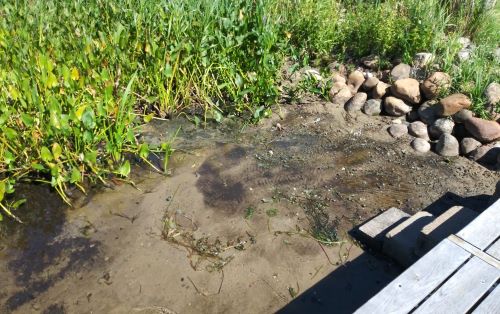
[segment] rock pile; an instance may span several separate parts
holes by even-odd
[[[370,116],[385,114],[390,116],[405,117],[407,121],[387,127],[389,134],[395,138],[412,137],[411,146],[416,152],[423,153],[430,151],[432,146],[437,154],[448,157],[462,155],[473,159],[500,165],[500,115],[494,112],[500,101],[500,85],[492,82],[485,91],[487,109],[495,120],[488,120],[477,117],[468,109],[473,105],[471,99],[462,93],[448,94],[452,78],[446,73],[437,71],[420,78],[414,73],[425,73],[433,59],[432,53],[420,53],[415,56],[412,66],[402,63],[398,64],[390,71],[376,72],[378,59],[375,55],[362,59],[363,67],[351,72],[347,79],[338,73],[333,74],[333,85],[330,91],[330,98],[333,103],[341,105],[349,112],[362,112]],[[472,47],[469,43],[464,43],[464,52]]]

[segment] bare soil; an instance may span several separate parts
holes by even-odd
[[[443,158],[434,154],[418,155],[409,146],[410,138],[395,140],[386,131],[390,118],[348,114],[340,107],[312,98],[304,104],[276,108],[273,117],[256,126],[245,126],[231,120],[215,127],[197,128],[182,119],[167,122],[157,121],[144,127],[144,138],[152,143],[169,137],[181,126],[175,146],[177,150],[170,163],[168,176],[155,173],[146,167],[135,167],[135,185],[119,184],[81,199],[77,208],[66,209],[46,187],[33,187],[29,190],[27,208],[41,218],[29,226],[5,238],[0,245],[0,311],[8,313],[209,313],[329,312],[350,313],[402,271],[390,260],[368,253],[349,236],[349,230],[393,205],[411,213],[424,209],[446,195],[460,195],[456,201],[471,199],[488,202],[500,175],[464,158]]]

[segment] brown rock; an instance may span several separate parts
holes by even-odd
[[[418,81],[414,79],[410,78],[405,78],[407,79],[402,79],[395,81],[393,86],[391,88],[391,92],[397,97],[407,101],[413,104],[419,104],[421,100],[420,90]]]
[[[478,140],[484,143],[488,143],[500,138],[500,126],[499,122],[486,120],[479,118],[472,117],[465,122],[465,126],[468,131]]]
[[[389,90],[391,86],[381,81],[379,81],[379,82],[372,91],[372,98],[376,99],[380,99],[386,95],[386,94]]]
[[[471,105],[471,100],[466,96],[462,94],[453,94],[440,100],[437,106],[437,111],[438,115],[445,117],[450,116],[460,111],[460,110],[469,108]]]
[[[447,74],[443,72],[435,72],[428,78],[422,83],[422,91],[426,98],[431,99],[437,97],[440,92],[446,90],[450,87],[451,81],[451,77]]]

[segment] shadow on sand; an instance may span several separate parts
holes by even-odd
[[[352,313],[398,276],[402,270],[387,258],[366,250],[365,252],[353,260],[340,267],[281,309],[278,313],[282,314],[291,313],[332,313],[337,314]],[[479,212],[483,211],[490,205],[492,196],[486,195],[481,195],[470,197],[461,197],[453,193],[448,192],[424,209],[436,217],[453,206],[459,205],[471,208]]]

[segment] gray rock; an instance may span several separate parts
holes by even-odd
[[[436,151],[439,155],[447,157],[459,156],[459,144],[456,138],[450,134],[446,133],[443,133],[440,137],[436,145]]]
[[[463,48],[467,48],[472,44],[471,40],[467,37],[460,37],[459,39],[458,37],[458,42],[462,47]]]
[[[455,125],[455,124],[451,119],[446,118],[442,118],[435,120],[435,121],[428,129],[430,137],[433,138],[438,138],[443,134],[451,134]]]
[[[391,136],[395,138],[399,138],[407,134],[408,134],[408,127],[404,124],[392,124],[388,129],[388,131]]]
[[[413,110],[408,113],[407,113],[406,117],[407,121],[412,122],[419,120],[419,118],[420,118],[417,110]]]
[[[469,137],[466,137],[465,139],[464,137],[460,143],[460,150],[463,155],[467,155],[481,146],[482,144],[478,141],[473,138]]]
[[[370,99],[365,102],[365,103],[362,110],[365,114],[372,116],[380,115],[380,114],[382,110],[382,101],[379,99]]]
[[[438,117],[438,107],[437,109],[436,105],[438,102],[434,100],[430,100],[423,103],[418,109],[418,113],[420,117],[421,120],[425,123],[431,126]]]
[[[392,69],[391,74],[392,79],[395,81],[401,79],[409,78],[410,77],[411,67],[410,65],[402,63],[400,63]]]
[[[418,138],[421,138],[425,140],[429,140],[427,125],[420,121],[415,121],[409,125],[409,134]]]
[[[457,123],[463,123],[473,117],[474,115],[471,110],[465,109],[463,109],[453,115],[453,120]]]
[[[420,52],[422,53],[417,53],[414,57],[413,61],[413,65],[418,68],[423,68],[430,64],[432,62],[433,58],[433,54],[432,53],[424,52]]]
[[[362,92],[360,92],[355,95],[347,102],[345,106],[345,110],[349,112],[360,111],[367,99],[367,94]]]
[[[495,106],[497,106],[500,102],[500,84],[494,82],[489,84],[484,93],[487,100],[487,107],[486,109],[492,114],[495,110]]]
[[[411,147],[416,151],[420,153],[426,153],[426,152],[430,151],[431,147],[429,142],[421,138],[415,138],[411,143]]]
[[[404,101],[395,97],[390,96],[384,99],[384,109],[389,115],[396,116],[402,116],[411,111],[412,109],[411,107],[407,105]]]

